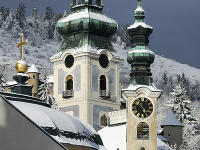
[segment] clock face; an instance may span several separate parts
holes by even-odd
[[[73,66],[74,62],[74,57],[72,55],[68,55],[65,60],[65,65],[67,68],[71,68]]]
[[[105,54],[101,54],[103,55],[100,55],[99,59],[99,63],[102,68],[106,68],[108,66],[109,62],[108,58]]]
[[[147,98],[143,97],[138,97],[140,98],[135,99],[132,104],[131,107],[133,114],[139,118],[146,118],[150,116],[152,114],[153,110],[153,105],[151,101]]]

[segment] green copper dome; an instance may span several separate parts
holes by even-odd
[[[128,28],[128,32],[132,38],[132,49],[127,55],[127,61],[130,65],[131,64],[132,69],[131,70],[131,81],[130,79],[131,84],[136,85],[151,85],[153,82],[153,80],[151,76],[153,74],[149,71],[151,71],[150,66],[154,61],[155,57],[155,54],[150,50],[149,45],[149,37],[153,31],[153,28],[145,23],[144,19],[145,17],[145,12],[142,7],[141,4],[141,0],[137,0],[138,2],[137,8],[135,11],[135,23],[129,27]]]
[[[102,9],[103,11],[103,5],[102,0],[97,0],[92,3],[92,0],[81,0],[83,1],[72,0],[71,7],[71,13],[66,17],[59,20],[56,26],[56,29],[59,34],[62,35],[65,40],[65,41],[64,45],[62,45],[59,51],[71,48],[76,48],[81,46],[85,44],[87,44],[97,49],[107,49],[113,51],[114,51],[114,49],[108,38],[116,32],[118,28],[118,24],[114,20],[109,18],[103,14]]]

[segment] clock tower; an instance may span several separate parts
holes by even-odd
[[[157,99],[160,97],[161,91],[156,88],[153,83],[153,78],[151,77],[152,73],[150,71],[150,66],[154,61],[155,56],[148,46],[149,42],[149,37],[153,30],[153,28],[145,23],[144,19],[145,17],[145,12],[141,5],[141,0],[137,0],[138,4],[137,8],[135,11],[135,23],[129,27],[128,26],[128,31],[132,38],[132,51],[128,52],[127,59],[128,63],[131,64],[131,71],[130,76],[131,76],[129,88],[122,90],[122,97],[126,100],[127,116],[127,150],[157,150]]]
[[[56,26],[56,29],[59,34],[63,36],[63,43],[55,55],[50,59],[54,64],[54,96],[62,111],[63,111],[81,119],[93,126],[97,130],[107,125],[108,121],[108,112],[111,111],[120,109],[119,79],[119,63],[123,61],[116,53],[109,39],[109,37],[115,33],[118,28],[118,24],[113,20],[107,17],[103,12],[103,4],[102,0],[72,0],[71,5],[71,13],[66,17],[59,20]]]

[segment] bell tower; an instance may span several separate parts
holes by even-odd
[[[113,20],[107,17],[103,12],[103,4],[102,0],[72,0],[71,5],[71,13],[66,17],[59,20],[56,26],[56,29],[59,34],[63,36],[63,43],[55,55],[50,59],[54,64],[54,96],[62,111],[63,111],[81,119],[93,126],[97,130],[107,125],[108,117],[107,112],[120,109],[119,79],[119,63],[123,61],[116,53],[109,39],[109,37],[115,33],[118,28],[118,24]]]
[[[153,30],[153,28],[145,23],[144,19],[145,17],[145,12],[141,5],[141,0],[137,0],[138,4],[137,8],[135,11],[135,23],[129,27],[128,26],[128,31],[132,38],[132,49],[127,55],[127,60],[130,65],[131,63],[131,71],[130,76],[131,76],[129,88],[122,90],[122,97],[126,100],[127,116],[127,150],[157,150],[157,100],[160,96],[161,92],[162,91],[157,89],[154,85],[151,71],[150,66],[154,61],[155,56],[148,46],[149,42],[149,37]]]

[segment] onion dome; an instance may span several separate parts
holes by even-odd
[[[16,63],[15,68],[18,73],[25,73],[27,71],[28,67],[27,63],[22,59]]]
[[[130,82],[135,85],[151,85],[153,82],[153,80],[151,76],[152,74],[150,71],[150,66],[154,61],[155,56],[153,52],[150,49],[148,45],[149,45],[149,37],[152,32],[153,32],[153,28],[145,23],[144,19],[145,17],[145,12],[142,7],[141,4],[141,0],[137,0],[138,2],[137,8],[135,11],[135,23],[129,27],[128,28],[128,32],[132,38],[132,50],[128,53],[127,58],[128,63],[130,63],[132,67],[131,74],[131,80]]]
[[[78,48],[86,44],[87,44],[98,50],[99,49],[107,49],[113,51],[114,51],[114,49],[108,38],[116,32],[118,28],[118,24],[114,20],[109,18],[102,12],[103,8],[103,5],[102,0],[96,0],[92,2],[92,0],[72,0],[71,7],[71,13],[67,16],[59,20],[56,26],[56,29],[59,34],[63,36],[64,40],[64,41],[59,50],[60,51],[73,48]]]

